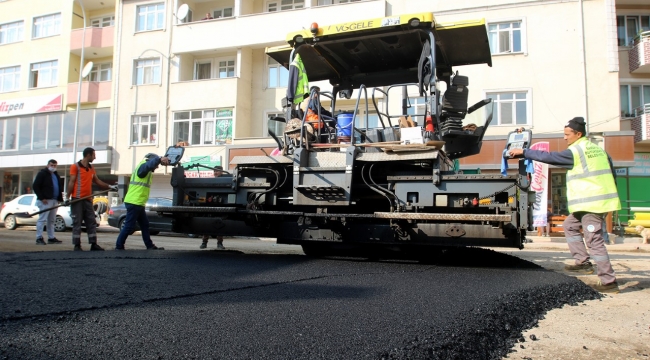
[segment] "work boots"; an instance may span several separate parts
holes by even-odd
[[[600,280],[596,285],[593,286],[594,289],[602,293],[613,293],[615,294],[620,292],[620,290],[616,281],[613,282],[608,284],[602,284]]]
[[[588,261],[584,263],[577,265],[566,265],[564,269],[565,271],[575,273],[582,274],[586,275],[594,273],[594,269],[592,264]]]

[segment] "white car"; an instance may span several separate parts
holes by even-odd
[[[26,194],[20,196],[9,202],[3,204],[0,213],[0,219],[4,224],[5,228],[12,230],[16,229],[20,225],[36,225],[39,216],[37,215],[30,217],[18,217],[13,214],[20,213],[34,213],[40,211],[36,205],[36,195],[32,194]],[[54,225],[55,231],[60,232],[72,227],[73,225],[69,206],[61,206],[57,208],[57,215]],[[99,225],[99,218],[95,213],[97,222]]]

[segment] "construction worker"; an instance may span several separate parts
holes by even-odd
[[[564,127],[564,138],[569,146],[567,150],[560,152],[549,152],[527,149],[509,149],[509,156],[522,156],[527,159],[567,168],[567,199],[570,214],[563,223],[563,227],[569,248],[575,260],[575,265],[565,265],[565,271],[582,274],[590,274],[595,272],[585,245],[589,247],[592,258],[597,266],[598,276],[600,280],[594,288],[601,292],[618,293],[619,289],[603,238],[603,219],[608,212],[620,210],[621,206],[613,173],[613,166],[606,152],[586,138],[586,123],[582,117],[577,117],[570,120]],[[581,226],[584,234],[584,241],[580,230]]]
[[[96,158],[94,148],[88,147],[83,150],[83,158],[79,161],[70,167],[70,174],[67,189],[69,189],[69,199],[64,203],[70,205],[71,209],[71,216],[73,220],[72,239],[74,247],[73,251],[82,251],[81,244],[81,228],[82,220],[86,225],[86,229],[91,251],[103,251],[104,249],[97,244],[95,212],[93,208],[92,197],[92,184],[95,184],[103,189],[108,189],[117,190],[117,185],[109,185],[100,180],[91,164]],[[80,199],[87,197],[84,201]]]
[[[288,87],[286,94],[287,100],[291,103],[294,108],[300,104],[305,98],[309,96],[309,86],[308,77],[302,60],[299,54],[296,54],[289,67]]]
[[[135,229],[136,221],[139,225],[140,229],[145,246],[149,250],[165,250],[154,245],[151,239],[149,229],[149,222],[145,210],[145,205],[149,197],[153,174],[160,164],[168,165],[170,160],[166,157],[161,157],[152,153],[147,153],[144,158],[136,167],[131,177],[128,192],[124,200],[127,212],[124,224],[116,241],[115,250],[124,250],[125,242],[127,238]]]
[[[214,178],[223,176],[223,167],[221,166],[215,166],[213,169],[213,174]],[[219,235],[218,235],[213,236],[217,239],[217,248],[224,251],[225,247],[223,245],[223,236]],[[202,238],[202,244],[200,245],[200,249],[206,249],[210,235],[208,234],[204,234]]]

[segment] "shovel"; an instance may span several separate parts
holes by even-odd
[[[37,212],[31,213],[24,212],[14,213],[14,216],[18,218],[29,218],[51,210],[55,209],[59,207],[64,206],[84,200],[91,198],[94,196],[106,193],[110,191],[111,191],[111,189],[107,189],[107,190],[102,191],[83,197],[77,199],[73,201],[72,201],[68,204],[63,203],[43,210]]]

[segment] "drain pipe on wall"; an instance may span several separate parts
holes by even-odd
[[[113,95],[114,104],[113,107],[113,129],[112,138],[113,152],[116,153],[117,126],[118,122],[117,118],[119,101],[118,100],[119,78],[119,71],[120,67],[119,64],[121,53],[121,49],[122,21],[118,21],[116,52],[114,56],[113,64],[118,64],[118,66],[113,67],[114,88]],[[118,12],[119,16],[119,19],[122,19],[123,13],[123,2],[118,0],[119,6]],[[114,174],[116,171],[116,162],[112,160],[112,168]],[[111,158],[115,160],[115,155]]]
[[[584,24],[584,11],[583,0],[579,0],[580,10],[580,33],[582,44],[582,60],[583,66],[584,88],[584,99],[586,126],[586,132],[585,136],[588,136],[590,132],[590,122],[588,100],[588,87],[587,76],[586,53],[585,33]]]

